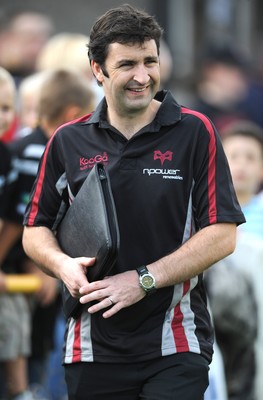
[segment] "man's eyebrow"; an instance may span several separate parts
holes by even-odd
[[[117,61],[116,62],[117,66],[124,64],[131,64],[137,62],[131,59],[122,59]]]
[[[159,57],[155,56],[147,56],[146,58],[145,56],[145,61],[153,61],[158,62],[159,61]]]
[[[130,64],[130,65],[138,63],[137,62],[137,60],[131,59],[122,59],[117,61],[116,60],[116,65],[119,66],[123,64]],[[156,56],[147,56],[144,58],[144,62],[148,62],[149,61],[154,62],[158,62],[159,60],[160,59]]]

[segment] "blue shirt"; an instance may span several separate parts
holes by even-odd
[[[242,206],[242,210],[244,214],[246,219],[246,223],[241,225],[238,229],[242,232],[251,234],[256,235],[262,238],[263,240],[263,193],[254,196],[249,203],[244,206]]]

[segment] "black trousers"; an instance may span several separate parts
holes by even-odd
[[[84,362],[65,365],[65,375],[68,391],[68,399],[71,400],[174,400],[203,400],[203,396],[208,384],[208,376],[209,364],[207,360],[198,354],[190,353],[180,353],[178,354],[164,357],[150,361],[126,364],[105,363],[88,363]]]

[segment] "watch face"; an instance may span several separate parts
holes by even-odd
[[[145,289],[151,289],[154,284],[154,280],[152,276],[148,275],[144,275],[142,278],[142,284]]]

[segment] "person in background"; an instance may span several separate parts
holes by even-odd
[[[45,13],[22,9],[12,13],[8,14],[3,13],[1,16],[0,27],[0,65],[9,71],[14,78],[17,87],[26,76],[30,75],[36,71],[36,60],[39,53],[45,44],[52,35],[54,30],[53,22],[50,16]]]
[[[211,303],[212,313],[214,317],[217,340],[223,355],[226,374],[229,399],[250,400],[260,400],[263,391],[262,381],[263,365],[262,361],[263,327],[263,303],[262,299],[263,277],[263,204],[258,192],[262,183],[263,173],[263,133],[262,128],[250,121],[245,120],[228,124],[223,133],[223,146],[228,159],[233,180],[238,199],[246,218],[246,223],[238,228],[236,251],[209,270],[206,277]]]
[[[15,138],[18,138],[32,132],[33,129],[38,125],[39,105],[39,101],[41,90],[42,84],[49,71],[43,71],[41,72],[37,72],[24,78],[18,89],[18,108],[19,128]]]
[[[17,127],[16,108],[17,94],[15,84],[13,79],[11,75],[4,67],[0,67],[1,79],[1,87],[0,96],[1,106],[0,110],[1,114],[0,125],[0,132],[1,134],[0,138],[1,144],[6,143],[12,140],[15,134]]]
[[[249,88],[249,63],[246,56],[238,49],[229,44],[213,44],[207,48],[200,63],[196,86],[196,97],[191,106],[196,110],[203,113],[211,118],[219,132],[222,136],[224,127],[231,122],[246,117],[244,106]]]
[[[232,252],[235,247],[236,225],[245,221],[235,196],[226,159],[217,134],[212,124],[205,116],[179,105],[169,91],[160,91],[160,72],[159,53],[162,30],[154,17],[127,4],[109,10],[96,21],[91,30],[89,45],[89,55],[92,71],[99,85],[103,87],[105,96],[93,113],[59,128],[49,141],[41,161],[39,171],[25,215],[23,242],[26,253],[47,273],[63,281],[73,296],[79,298],[84,307],[80,318],[68,318],[63,359],[69,399],[104,400],[170,399],[201,400],[208,383],[208,370],[213,350],[213,332],[207,307],[202,274],[209,266]],[[91,268],[95,261],[92,257],[71,258],[60,250],[53,228],[63,203],[70,204],[93,166],[97,161],[104,162],[110,176],[120,230],[120,249],[117,262],[110,275],[99,281],[87,282],[86,268]]]
[[[172,78],[173,70],[173,59],[171,51],[168,45],[164,39],[161,39],[160,44],[160,87],[163,88],[169,83]]]
[[[11,272],[8,265],[4,264],[4,260],[8,250],[7,239],[8,234],[15,241],[21,233],[21,227],[19,233],[13,223],[4,224],[1,219],[0,230],[0,361],[1,369],[0,390],[0,396],[6,396],[13,399],[20,400],[31,400],[31,396],[28,391],[27,366],[27,358],[30,353],[30,312],[28,303],[24,295],[20,294],[11,294],[7,293],[6,280],[6,273]],[[10,126],[15,115],[16,91],[14,80],[7,70],[0,66],[0,139]],[[11,163],[11,155],[7,147],[0,140],[0,165],[1,169],[0,174],[0,218],[4,217],[5,212],[9,204],[11,192],[12,194],[15,175]]]
[[[228,158],[236,192],[243,211],[248,222],[239,228],[240,235],[245,232],[263,239],[263,208],[262,199],[260,195],[260,190],[263,180],[263,128],[256,124],[248,120],[241,120],[226,126],[223,132],[224,139],[223,143],[226,154]]]
[[[47,357],[53,345],[54,327],[60,306],[60,296],[56,280],[41,272],[25,255],[22,248],[21,237],[23,214],[28,201],[30,192],[37,172],[39,160],[44,150],[48,140],[58,126],[91,111],[94,105],[94,97],[90,84],[75,72],[66,69],[49,71],[42,83],[39,101],[39,108],[38,125],[31,133],[20,139],[13,141],[9,146],[13,156],[15,169],[18,175],[13,195],[9,200],[9,207],[3,218],[4,224],[13,223],[20,233],[17,242],[13,242],[11,237],[9,241],[9,252],[6,258],[14,259],[14,263],[21,266],[26,272],[40,274],[42,285],[41,289],[35,296],[32,320],[32,351],[29,360],[29,380],[32,390],[39,385],[44,385],[47,371]]]
[[[87,46],[89,41],[89,37],[83,34],[67,32],[61,32],[51,37],[47,42],[38,55],[36,62],[36,69],[39,71],[47,71],[67,67],[83,75],[90,83],[95,94],[95,102],[96,106],[103,97],[103,90],[97,84],[88,61],[87,54]]]

